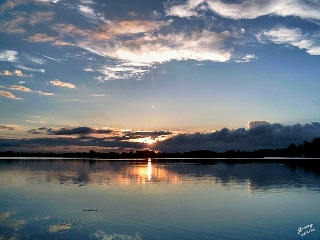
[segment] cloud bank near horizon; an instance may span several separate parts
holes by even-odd
[[[157,147],[163,151],[172,152],[182,152],[192,150],[204,150],[202,149],[212,150],[218,152],[223,152],[231,150],[251,151],[261,149],[272,149],[288,147],[288,145],[292,143],[297,144],[301,144],[305,141],[310,141],[320,136],[320,123],[314,122],[303,125],[299,124],[285,126],[278,123],[271,124],[265,121],[254,121],[247,124],[251,127],[249,129],[241,128],[233,130],[226,128],[220,130],[212,133],[202,134],[204,133],[186,134],[180,134],[164,141],[158,143]]]
[[[243,128],[233,129],[223,128],[220,130],[210,133],[185,133],[170,131],[142,131],[120,130],[105,128],[82,127],[64,128],[50,128],[44,127],[29,130],[30,137],[23,139],[10,139],[0,138],[0,151],[4,151],[7,149],[19,151],[23,149],[30,151],[51,151],[55,152],[68,151],[87,151],[93,149],[97,151],[106,152],[114,151],[118,152],[144,149],[157,150],[165,152],[182,152],[205,149],[220,152],[224,152],[230,150],[251,151],[261,149],[272,149],[288,147],[292,143],[297,144],[301,144],[305,141],[311,141],[315,138],[320,137],[320,123],[316,122],[308,123],[303,125],[299,124],[291,125],[282,125],[278,123],[271,124],[266,121],[250,121],[248,124],[248,129]],[[13,131],[14,129],[2,126],[2,130],[8,130]]]

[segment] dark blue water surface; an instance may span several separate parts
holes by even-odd
[[[203,164],[140,162],[118,161],[100,161],[56,159],[0,159],[0,239],[98,239],[103,240],[166,239],[320,239],[320,176],[310,171],[281,164],[254,163],[250,164],[231,164],[217,163],[213,165]]]

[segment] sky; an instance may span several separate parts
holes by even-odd
[[[217,151],[286,147],[291,143],[299,144],[320,136],[320,0],[195,0],[180,1],[140,0],[135,1],[123,0],[1,0],[0,7],[0,151],[83,151],[94,150],[104,152],[150,149],[170,152],[207,149]]]

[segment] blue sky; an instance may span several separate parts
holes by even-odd
[[[191,150],[201,148],[223,151],[232,148],[249,149],[264,147],[277,147],[269,141],[255,146],[243,145],[243,137],[230,146],[225,138],[214,143],[208,137],[228,129],[230,138],[239,130],[249,133],[255,126],[263,129],[267,135],[276,130],[275,140],[283,139],[279,147],[320,136],[318,124],[320,117],[320,27],[320,2],[316,0],[303,1],[295,0],[254,1],[206,0],[172,1],[44,0],[8,0],[0,3],[0,150],[56,151],[97,149],[101,151],[121,151],[131,149],[163,149]],[[179,141],[184,135],[193,140],[186,145]],[[195,136],[206,142],[201,146],[193,141]],[[298,127],[301,131],[288,137],[287,133]]]

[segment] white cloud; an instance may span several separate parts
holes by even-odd
[[[50,225],[48,229],[48,232],[53,233],[61,231],[70,229],[72,225],[68,223],[69,224],[65,224],[61,225],[62,224],[54,225]]]
[[[153,64],[166,62],[176,60],[187,60],[206,61],[227,62],[231,57],[232,49],[223,47],[223,41],[231,35],[229,32],[216,33],[204,30],[197,32],[185,32],[166,34],[155,33],[153,34],[146,34],[141,37],[133,38],[127,41],[119,41],[112,45],[107,42],[105,43],[98,42],[94,44],[81,46],[87,50],[105,57],[110,57],[118,60],[122,63],[115,66],[108,65],[97,70],[105,76],[99,76],[97,79],[101,81],[113,79],[139,78],[149,71]]]
[[[96,14],[95,14],[93,9],[87,6],[81,5],[79,5],[78,8],[80,12],[81,13],[85,16],[89,18],[91,18],[95,19],[97,17]]]
[[[82,70],[89,72],[94,72],[93,68],[89,67],[85,68]]]
[[[246,54],[245,56],[237,57],[238,56],[234,57],[233,57],[235,62],[240,63],[245,63],[250,62],[254,60],[259,59],[254,55],[256,54]]]
[[[162,63],[174,60],[186,60],[190,59],[200,61],[207,60],[220,62],[224,62],[230,59],[231,53],[231,49],[223,49],[221,45],[223,39],[229,35],[229,33],[225,32],[221,34],[207,31],[201,32],[169,34],[156,36],[158,41],[155,42],[150,38],[140,39],[141,43],[137,46],[117,46],[115,53],[116,57],[123,60],[138,63],[152,64],[157,62]]]
[[[24,77],[22,76],[26,76],[19,70],[15,70],[14,73],[14,75]]]
[[[175,2],[173,2],[173,5],[171,5],[172,3],[169,2],[165,5],[167,5],[166,14],[170,16],[178,16],[182,18],[198,17],[201,15],[202,17],[202,14],[198,11],[201,10],[206,10],[202,7],[205,2],[207,1],[201,0],[190,0],[183,4],[178,4]]]
[[[37,93],[41,94],[39,95],[50,96],[54,96],[54,93],[48,92],[37,91]]]
[[[23,86],[18,86],[14,85],[9,89],[13,90],[25,92],[32,92],[32,90],[28,88]]]
[[[3,72],[0,71],[0,75],[12,76],[25,77],[31,77],[31,75],[27,75],[23,74],[20,70],[15,70],[12,72],[11,72],[8,70],[3,70]]]
[[[0,75],[3,75],[10,76],[14,74],[12,73],[8,70],[4,70],[2,74],[0,71]]]
[[[150,70],[142,69],[139,67],[128,67],[119,65],[113,66],[115,67],[110,67],[110,65],[100,67],[97,71],[98,71],[104,75],[102,76],[96,77],[97,80],[102,81],[112,80],[121,79],[126,79],[133,78],[140,79],[143,75],[145,73],[149,71]]]
[[[0,91],[0,96],[2,96],[13,99],[17,99],[18,100],[22,98],[17,98],[11,93],[7,91],[1,90]]]
[[[80,13],[81,14],[85,17],[86,17],[88,21],[95,23],[101,22],[105,22],[105,19],[103,17],[103,13],[98,13],[92,8],[87,5],[78,5],[78,9]],[[92,2],[88,2],[80,1],[84,4],[88,4],[91,5],[94,3]]]
[[[189,0],[185,3],[181,4],[167,4],[166,14],[170,16],[187,17],[197,17],[202,16],[203,10],[209,10],[227,18],[238,19],[252,19],[267,15],[290,16],[296,16],[305,19],[313,19],[320,20],[320,1],[315,2],[298,0],[273,0],[259,1],[253,0],[241,1],[241,3],[227,3],[221,0]]]
[[[0,88],[1,88],[17,91],[32,93],[37,93],[41,95],[48,96],[54,96],[54,94],[50,92],[34,91],[29,88],[19,85],[17,86],[18,85],[14,85],[9,88],[8,87],[0,86]],[[15,98],[14,95],[13,95],[9,92],[7,92],[3,91],[2,95],[10,98]]]
[[[0,61],[15,62],[19,61],[18,60],[18,57],[16,56],[18,53],[18,52],[10,50],[1,50],[0,53]]]
[[[318,40],[318,36],[314,36],[309,34],[303,34],[300,29],[296,28],[288,29],[290,28],[281,27],[281,26],[269,30],[267,31],[262,31],[258,34],[256,36],[258,41],[262,43],[266,42],[267,41],[271,41],[277,44],[289,44],[293,46],[297,47],[301,49],[306,49],[307,52],[312,55],[320,55],[320,44]]]
[[[91,0],[81,0],[81,3],[88,4],[93,4],[93,1]]]
[[[75,85],[71,83],[63,82],[57,79],[55,80],[51,80],[50,83],[55,86],[70,88],[74,89],[75,87]]]

